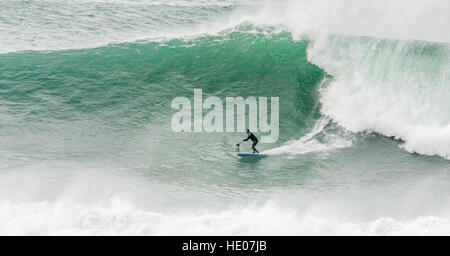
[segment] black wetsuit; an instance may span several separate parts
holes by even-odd
[[[257,146],[258,140],[254,134],[250,132],[249,131],[248,136],[246,139],[243,140],[246,141],[249,139],[252,140],[253,144],[252,145],[253,153],[259,153],[259,151],[255,148],[256,144]]]

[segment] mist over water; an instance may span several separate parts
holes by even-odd
[[[449,235],[450,149],[450,85],[449,6],[445,1],[305,1],[231,1],[209,0],[187,1],[59,1],[0,1],[0,178],[0,234],[87,235],[173,235],[269,235],[302,234],[399,235]],[[269,155],[265,158],[250,161],[236,157],[236,145],[246,133],[174,133],[170,127],[172,99],[179,96],[192,98],[194,88],[201,88],[206,97],[280,97],[280,139],[275,143],[258,145],[258,149]],[[242,144],[241,151],[250,151],[250,144]]]

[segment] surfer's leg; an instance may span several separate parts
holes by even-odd
[[[259,151],[255,148],[257,147],[255,147],[258,142],[259,141],[254,141],[252,145],[253,153],[256,153],[254,152],[259,153]]]

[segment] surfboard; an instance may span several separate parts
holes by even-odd
[[[266,154],[256,153],[239,153],[236,155],[243,157],[262,157],[266,156]]]

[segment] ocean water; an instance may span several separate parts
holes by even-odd
[[[353,0],[244,1],[206,0],[183,1],[179,0],[32,0],[22,1],[0,0],[0,235],[450,235],[450,18],[450,6],[447,0],[381,1]],[[244,132],[226,133],[174,133],[170,125],[172,115],[171,102],[177,96],[192,97],[194,88],[202,89],[205,96],[280,97],[280,136],[278,142],[257,145],[269,157],[248,161],[236,157],[236,144],[245,136]],[[248,143],[241,146],[241,151],[251,150]]]

